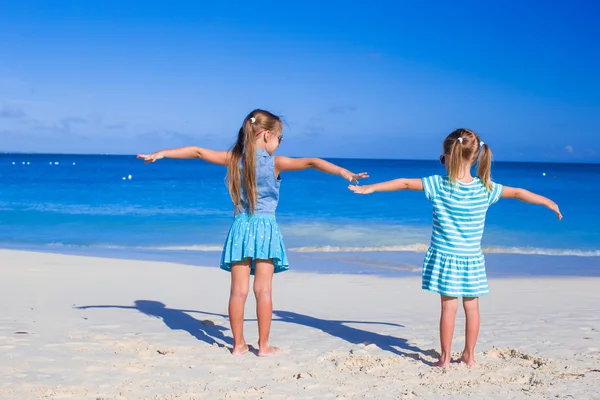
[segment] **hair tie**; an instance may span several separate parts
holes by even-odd
[[[251,117],[250,120],[251,124],[254,124],[256,121],[257,120],[253,117]]]
[[[486,143],[484,141],[480,141],[480,145],[481,147]]]
[[[460,136],[457,140],[458,142],[462,144],[463,142],[463,138],[461,137]]]
[[[268,130],[264,129],[259,131],[258,131],[255,136],[258,137],[261,133],[268,132]]]

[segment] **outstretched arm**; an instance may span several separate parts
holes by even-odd
[[[406,190],[423,191],[423,184],[421,179],[407,179],[402,178],[393,180],[374,184],[370,185],[360,186],[362,187],[350,185],[349,189],[358,194],[370,194],[376,192],[390,192],[402,190]]]
[[[275,167],[277,176],[280,172],[304,170],[311,168],[323,172],[340,176],[349,181],[358,184],[358,179],[368,178],[368,174],[366,172],[355,174],[346,169],[319,158],[292,158],[281,156],[277,156],[275,159]]]
[[[551,200],[543,196],[536,194],[524,189],[519,188],[515,188],[504,186],[503,192],[501,196],[503,198],[512,198],[520,200],[527,203],[533,204],[542,205],[555,212],[559,220],[562,220],[562,215],[557,204]]]
[[[227,165],[230,156],[230,152],[221,152],[193,146],[162,150],[151,154],[140,154],[136,157],[142,159],[147,163],[154,162],[163,158],[189,159],[194,158],[198,158],[211,163],[221,165]]]

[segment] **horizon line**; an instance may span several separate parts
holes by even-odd
[[[130,153],[56,153],[34,152],[0,152],[0,155],[29,155],[66,156],[101,156],[124,157],[134,157],[138,154]],[[494,160],[494,163],[511,163],[534,164],[566,164],[589,165],[600,165],[600,161],[596,162],[584,161],[534,161],[512,160]],[[437,159],[419,158],[412,159],[406,158],[381,158],[359,157],[318,157],[321,158],[335,160],[368,160],[391,161],[438,161]]]

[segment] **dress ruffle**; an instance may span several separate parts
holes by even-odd
[[[430,248],[427,253],[425,259],[422,274],[422,288],[445,296],[454,297],[478,297],[489,293],[484,257],[483,255],[477,256],[459,256],[441,252],[434,248]]]
[[[220,268],[231,272],[231,265],[247,259],[252,259],[251,274],[255,273],[255,260],[271,260],[275,267],[275,273],[281,272],[289,269],[289,265],[281,233],[275,218],[274,214],[239,214],[235,218],[233,223],[229,231],[223,250]]]

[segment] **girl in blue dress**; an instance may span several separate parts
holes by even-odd
[[[465,346],[460,360],[470,366],[475,363],[474,352],[480,325],[478,297],[489,293],[484,260],[481,245],[486,213],[489,207],[501,198],[514,198],[529,203],[542,205],[554,211],[560,220],[562,216],[557,205],[553,201],[523,189],[516,189],[500,185],[491,180],[491,167],[492,153],[489,146],[482,141],[476,133],[467,129],[458,129],[450,134],[443,143],[443,154],[440,158],[448,173],[442,176],[438,175],[417,179],[399,179],[360,187],[356,186],[348,187],[356,193],[365,194],[403,190],[424,191],[426,197],[433,204],[433,222],[431,244],[425,258],[422,274],[422,288],[440,294],[441,302],[440,334],[441,354],[436,366],[447,367],[451,360],[451,346],[458,303],[457,297],[462,297],[466,318]],[[471,175],[471,169],[478,162],[476,178]]]
[[[164,158],[198,158],[211,163],[228,166],[227,183],[235,211],[235,217],[225,242],[221,260],[221,268],[231,272],[231,286],[229,304],[229,317],[234,340],[233,355],[239,355],[249,351],[243,333],[244,309],[249,289],[250,275],[254,275],[253,289],[256,299],[259,336],[259,356],[265,356],[278,352],[277,348],[269,345],[269,336],[272,317],[272,279],[274,273],[286,271],[289,267],[282,236],[275,218],[275,213],[279,198],[281,172],[304,170],[310,168],[323,172],[337,175],[356,184],[358,179],[367,177],[366,173],[355,174],[343,168],[318,158],[291,158],[273,155],[282,141],[283,125],[279,117],[267,111],[257,109],[251,112],[244,120],[236,142],[231,151],[215,151],[194,146],[160,151],[147,155],[137,155],[148,163]]]

